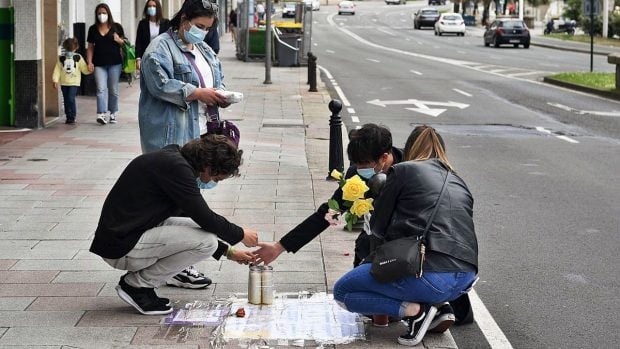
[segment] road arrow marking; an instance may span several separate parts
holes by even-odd
[[[382,107],[386,107],[388,105],[414,105],[416,108],[407,108],[405,109],[413,111],[436,117],[442,113],[448,109],[442,108],[429,108],[429,106],[452,107],[463,109],[467,108],[469,104],[460,103],[451,101],[446,102],[430,101],[423,101],[415,99],[399,100],[383,100],[376,99],[369,101],[367,103],[378,106]]]
[[[421,108],[407,108],[405,109],[409,110],[425,114],[431,116],[436,117],[438,116],[445,111],[447,110],[445,109],[432,109],[427,107],[423,107]]]

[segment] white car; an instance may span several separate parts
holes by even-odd
[[[387,5],[394,4],[398,5],[399,4],[406,4],[406,1],[408,0],[385,0],[385,2]]]
[[[440,36],[446,33],[450,33],[455,34],[458,36],[464,36],[466,31],[465,23],[461,15],[457,13],[442,13],[437,21],[434,26],[434,34]]]
[[[356,6],[355,5],[352,1],[343,1],[338,4],[338,14],[341,15],[344,13],[349,13],[347,14],[355,15]]]
[[[320,10],[320,0],[305,0],[306,7],[311,7],[312,11],[316,11]]]

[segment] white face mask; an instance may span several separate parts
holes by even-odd
[[[106,14],[99,14],[97,17],[100,23],[106,23],[108,20],[108,15]]]

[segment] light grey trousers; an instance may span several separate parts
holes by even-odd
[[[202,230],[192,219],[183,217],[170,217],[158,226],[148,230],[143,234],[133,249],[126,255],[118,259],[103,258],[107,263],[116,269],[127,270],[128,274],[124,279],[126,283],[133,287],[157,288],[162,285],[169,279],[187,267],[211,257],[218,247],[218,241],[215,234]]]

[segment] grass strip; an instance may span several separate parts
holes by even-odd
[[[587,72],[567,72],[549,76],[552,78],[570,83],[584,86],[601,90],[611,91],[615,90],[615,73]]]

